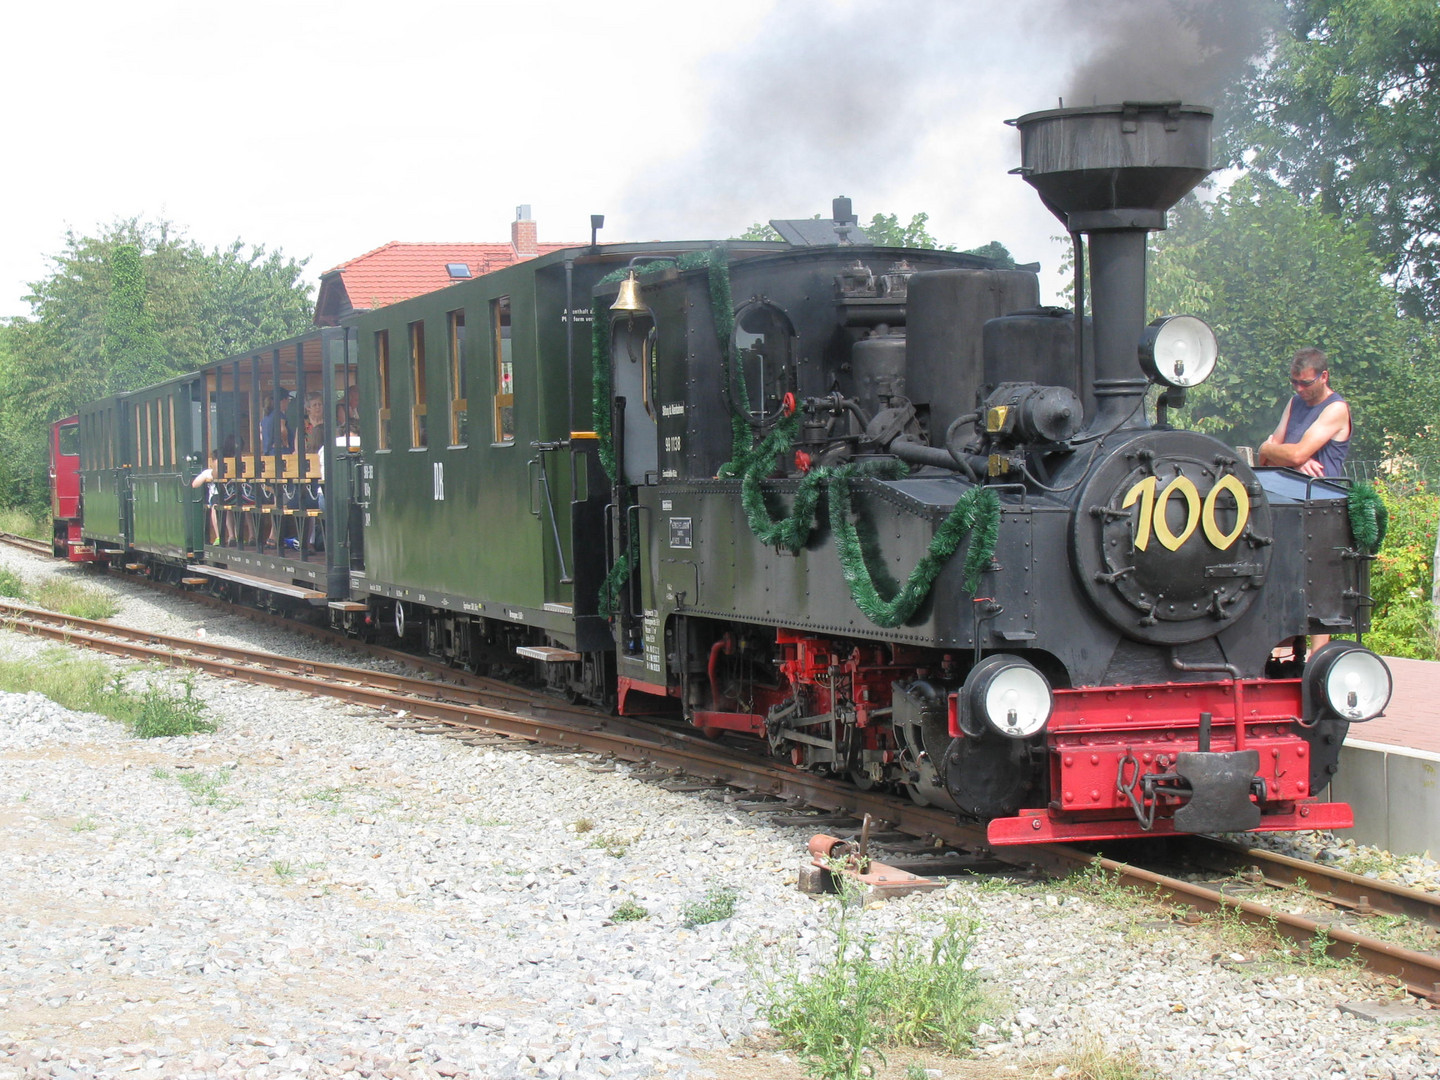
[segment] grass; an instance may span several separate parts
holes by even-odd
[[[223,790],[233,776],[233,769],[224,768],[211,775],[198,771],[188,771],[180,773],[176,776],[177,782],[189,794],[192,805],[218,807],[230,809],[239,804],[236,800],[223,797]]]
[[[692,928],[729,919],[733,916],[740,891],[736,886],[712,886],[702,900],[685,906],[682,913],[684,927]]]
[[[1159,1075],[1143,1064],[1137,1052],[1131,1050],[1115,1051],[1109,1050],[1098,1036],[1089,1035],[1080,1046],[1072,1050],[1060,1063],[1067,1080],[1159,1080]]]
[[[650,912],[632,898],[627,898],[611,913],[611,922],[621,923],[639,921],[649,917]]]
[[[80,618],[95,620],[111,618],[119,612],[119,604],[112,596],[80,582],[64,577],[52,577],[30,592],[30,599],[36,604],[47,609]]]
[[[205,704],[194,693],[193,679],[182,678],[183,694],[177,695],[155,683],[133,692],[124,684],[124,676],[97,659],[75,656],[63,649],[46,649],[35,659],[0,661],[0,689],[18,693],[37,692],[68,709],[98,713],[123,724],[135,737],[150,738],[213,732],[217,724],[208,718]]]
[[[119,612],[119,604],[112,596],[70,577],[50,577],[36,587],[30,586],[19,572],[8,566],[0,566],[0,596],[12,598],[53,611],[81,618],[95,620],[111,618]]]
[[[5,532],[40,540],[49,540],[52,527],[48,515],[38,518],[23,509],[11,507],[0,509],[0,532]]]
[[[965,966],[975,934],[974,922],[958,913],[947,916],[942,923],[895,933],[884,945],[855,925],[860,908],[848,891],[841,894],[836,905],[834,954],[817,974],[803,979],[793,968],[774,974],[758,971],[767,996],[766,1015],[774,1031],[799,1056],[812,1074],[830,1080],[853,1080],[873,1073],[873,1057],[883,1062],[886,1047],[932,1047],[954,1054],[966,1050],[987,1009],[978,974]]]
[[[82,817],[71,826],[72,831],[79,833],[94,831],[100,826],[88,815]]]
[[[608,854],[617,858],[623,857],[628,851],[630,845],[635,842],[638,836],[628,837],[615,833],[598,834],[590,840],[587,846],[603,850]]]

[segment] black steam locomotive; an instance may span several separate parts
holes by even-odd
[[[1209,110],[1167,103],[1050,111],[1022,117],[1023,175],[1073,234],[1087,234],[1093,320],[1037,306],[1034,275],[871,249],[813,248],[690,269],[662,261],[617,292],[597,330],[610,335],[618,440],[613,549],[635,557],[618,599],[618,700],[627,712],[670,698],[705,732],[743,731],[801,767],[847,774],[861,785],[889,785],[986,821],[994,843],[1182,832],[1347,827],[1349,806],[1315,801],[1333,775],[1348,722],[1377,716],[1389,698],[1389,675],[1379,657],[1351,643],[1332,643],[1289,670],[1271,656],[1299,635],[1363,630],[1367,554],[1352,536],[1346,485],[1251,467],[1230,447],[1165,421],[1217,360],[1213,333],[1194,317],[1145,321],[1145,235],[1209,170]],[[1162,388],[1153,422],[1146,399],[1151,386]]]
[[[1194,317],[1145,320],[1145,236],[1210,169],[1209,110],[1168,102],[1047,111],[1020,118],[1024,177],[1077,239],[1077,292],[1088,282],[1092,318],[1038,305],[1037,275],[966,254],[868,246],[845,211],[784,243],[595,245],[553,253],[81,410],[85,519],[71,557],[97,555],[277,606],[326,606],[333,624],[363,635],[384,626],[465,667],[531,665],[553,688],[637,715],[677,714],[712,737],[745,737],[787,761],[988,821],[993,843],[1352,825],[1347,804],[1321,802],[1349,723],[1379,715],[1391,688],[1384,662],[1355,643],[1334,641],[1305,659],[1294,638],[1365,630],[1369,550],[1350,523],[1357,496],[1346,483],[1251,467],[1231,448],[1168,421],[1217,360],[1213,333]],[[360,422],[301,449],[263,445],[288,391]],[[208,509],[188,487],[204,459],[219,463]]]

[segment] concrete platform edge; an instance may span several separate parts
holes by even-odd
[[[1355,810],[1355,828],[1337,831],[1337,835],[1399,854],[1440,854],[1440,754],[1391,745],[1349,739],[1341,750],[1340,771],[1327,793],[1331,799],[1349,802]]]

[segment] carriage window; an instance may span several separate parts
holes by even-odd
[[[426,395],[424,321],[417,321],[409,324],[408,328],[410,355],[411,385],[411,448],[424,448],[428,446],[426,419],[427,408]]]
[[[494,437],[497,444],[512,444],[515,438],[514,425],[514,400],[510,297],[501,297],[491,302],[491,319],[496,377],[496,388],[494,398]]]
[[[466,384],[465,345],[465,317],[463,309],[447,313],[448,331],[450,386],[450,445],[465,445],[468,441],[468,408]]]
[[[390,365],[388,342],[388,331],[376,331],[374,336],[378,376],[378,449],[388,451],[391,447],[391,398]]]
[[[168,464],[178,468],[179,462],[177,447],[177,436],[175,422],[175,400],[173,396],[167,398],[168,406]]]
[[[734,339],[735,369],[732,373],[732,398],[736,406],[755,419],[775,417],[779,414],[784,395],[790,388],[793,368],[791,355],[795,333],[791,323],[782,309],[763,301],[751,301],[736,313]]]
[[[78,456],[80,452],[80,428],[78,424],[63,425],[59,430],[58,451],[61,456]]]

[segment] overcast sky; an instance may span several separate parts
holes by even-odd
[[[72,0],[68,3],[12,5],[6,16],[7,54],[0,75],[8,160],[1,179],[0,317],[28,313],[25,284],[46,275],[68,229],[92,235],[119,218],[167,219],[207,248],[240,240],[309,260],[308,278],[388,241],[505,241],[518,204],[531,204],[542,241],[588,241],[590,213],[606,214],[602,241],[709,239],[732,236],[756,221],[827,214],[833,195],[849,195],[859,216],[928,211],[934,236],[964,248],[1000,239],[1018,259],[1045,264],[1044,292],[1054,298],[1061,227],[1010,169],[1019,164],[1019,138],[1003,120],[1053,106],[1116,28],[1091,26],[1087,13],[1155,8],[1163,0],[1010,0],[887,0],[883,3],[810,0],[560,0],[241,3]],[[1128,25],[1118,34],[1130,58],[1155,55],[1154,44],[1128,40]],[[1112,96],[1147,96],[1152,88],[1125,85]]]

